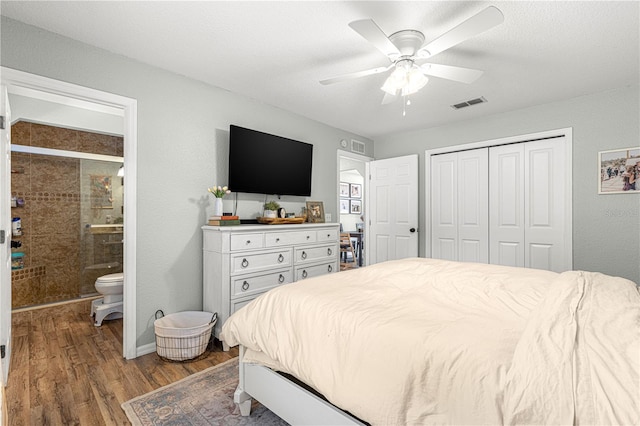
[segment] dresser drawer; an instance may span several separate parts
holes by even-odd
[[[231,315],[252,301],[255,297],[253,298],[244,299],[236,300],[231,300],[230,302],[230,306],[229,315]]]
[[[328,229],[324,230],[321,230],[317,231],[317,241],[320,242],[328,242],[326,241],[334,242],[338,240],[339,238],[338,234],[339,234],[338,230],[336,229]]]
[[[264,234],[260,233],[253,234],[237,234],[231,235],[230,240],[230,250],[233,251],[255,249],[264,247]]]
[[[247,276],[234,277],[231,282],[231,298],[235,298],[258,294],[283,284],[292,282],[292,273],[291,268],[278,271],[271,271],[260,274],[256,274]]]
[[[316,231],[312,230],[304,230],[306,231],[281,232],[265,233],[265,247],[275,247],[287,245],[291,245],[308,243],[312,243],[316,242],[317,236]]]
[[[304,279],[327,274],[328,273],[337,272],[338,270],[337,262],[333,261],[317,265],[295,267],[295,280],[298,281]]]
[[[244,273],[278,267],[286,267],[292,265],[292,253],[291,249],[285,249],[267,252],[241,253],[235,254],[231,256],[231,274]]]
[[[315,262],[325,260],[335,261],[338,255],[338,245],[334,244],[326,244],[328,245],[298,248],[295,249],[295,264],[310,262]]]

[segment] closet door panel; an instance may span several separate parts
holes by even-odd
[[[483,148],[458,152],[458,234],[459,260],[472,262],[487,263],[489,259],[488,238],[488,148]]]
[[[524,206],[525,202],[524,185],[524,144],[513,144],[494,147],[489,148],[489,204],[491,211],[489,222],[489,263],[520,267],[525,266],[524,237]]]
[[[431,157],[431,200],[432,212],[431,217],[432,245],[431,250],[433,258],[452,260],[458,260],[457,255],[458,250],[457,243],[458,236],[457,189],[457,153],[450,153]]]
[[[525,187],[526,208],[525,213],[525,266],[559,272],[569,269],[564,263],[564,249],[565,221],[564,217],[565,187],[563,181],[565,160],[563,143],[555,139],[524,143],[525,151],[525,176],[527,177]]]

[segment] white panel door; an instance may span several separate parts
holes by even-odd
[[[417,230],[418,220],[418,155],[411,155],[403,157],[372,161],[367,164],[368,173],[370,178],[369,185],[369,201],[368,205],[369,219],[369,230],[367,236],[369,243],[368,265],[385,261],[418,256],[418,234]]]
[[[457,195],[458,181],[457,152],[431,156],[431,257],[437,259],[458,260],[458,199]]]
[[[431,156],[431,244],[431,257],[441,259],[485,263],[488,261],[488,148],[477,149]]]
[[[525,202],[525,241],[524,254],[526,267],[549,270],[559,272],[571,269],[570,265],[565,265],[565,216],[564,212],[565,196],[565,187],[563,183],[565,159],[564,141],[556,139],[524,143],[525,171],[525,186],[524,190]]]
[[[1,362],[2,372],[0,376],[2,386],[6,386],[9,370],[9,365],[11,354],[11,257],[10,239],[11,222],[10,161],[10,141],[11,117],[7,89],[6,85],[0,85],[0,114],[4,119],[4,129],[0,129],[0,161],[2,165],[0,173],[2,172],[0,190],[0,228],[4,233],[4,240],[0,244],[0,343],[5,349]]]
[[[458,259],[462,261],[484,263],[489,262],[488,235],[489,224],[488,219],[489,214],[488,197],[488,148],[471,150],[458,152],[458,246]]]
[[[524,190],[524,143],[493,147],[489,148],[489,203],[491,211],[489,223],[489,263],[510,266],[525,267],[524,235],[525,231],[524,223],[525,217],[524,205],[525,201]]]

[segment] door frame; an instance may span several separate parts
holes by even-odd
[[[337,161],[336,184],[335,186],[336,190],[336,211],[337,223],[340,223],[340,195],[339,191],[340,179],[340,164],[341,158],[347,158],[351,160],[364,162],[366,171],[367,164],[371,161],[376,160],[372,157],[338,149],[337,152]],[[363,238],[364,242],[363,247],[363,251],[365,255],[364,266],[368,265],[368,252],[369,254],[368,246],[369,242],[368,235],[368,231],[369,227],[365,223]],[[364,176],[363,195],[364,202],[363,206],[365,217],[365,221],[367,221],[366,216],[368,206],[365,204],[369,197],[369,185],[368,187],[369,180],[367,176]]]
[[[137,324],[136,315],[136,273],[137,207],[136,203],[137,187],[137,100],[106,92],[45,77],[5,67],[0,67],[0,76],[2,84],[6,85],[9,93],[50,101],[63,103],[72,106],[104,112],[121,114],[123,118],[124,160],[124,167],[126,171],[127,186],[124,192],[124,222],[126,226],[124,232],[124,281],[123,308],[124,312],[123,325],[123,357],[130,359],[137,358],[136,337]],[[10,171],[3,171],[1,179],[10,179]]]
[[[565,254],[567,265],[573,265],[572,222],[572,161],[573,127],[569,127],[533,133],[464,144],[432,149],[425,151],[425,235],[424,239],[425,247],[425,257],[431,257],[431,196],[430,192],[431,184],[431,156],[440,154],[517,143],[561,137],[565,138],[565,157],[566,161],[564,170],[565,198],[564,212],[566,225],[564,238],[566,243]]]

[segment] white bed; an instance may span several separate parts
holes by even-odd
[[[389,262],[294,283],[271,290],[234,314],[223,326],[221,337],[229,346],[241,345],[241,377],[235,400],[248,415],[248,399],[254,397],[291,424],[339,424],[362,421],[373,424],[639,424],[640,298],[636,285],[628,280],[587,272],[556,272],[416,258]],[[331,402],[280,376],[276,371],[290,374]]]

